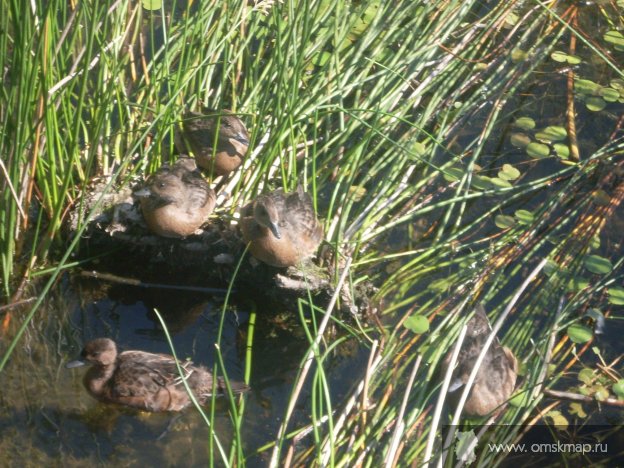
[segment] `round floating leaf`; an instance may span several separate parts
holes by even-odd
[[[592,94],[596,93],[600,90],[601,86],[593,81],[584,79],[579,79],[574,82],[575,91],[579,93],[586,94]]]
[[[512,187],[512,184],[507,180],[501,178],[495,177],[490,179],[490,181],[494,186],[503,188],[507,188]]]
[[[561,141],[567,137],[567,133],[564,127],[558,126],[547,126],[543,131],[539,132],[535,135],[537,139],[544,141],[551,142]]]
[[[612,30],[605,33],[603,37],[606,42],[611,44],[618,50],[624,50],[624,35],[618,31]]]
[[[535,122],[532,118],[528,117],[520,117],[514,121],[513,125],[520,128],[524,130],[532,130],[536,126]]]
[[[557,263],[550,259],[548,259],[545,265],[543,270],[546,275],[549,276],[560,271],[560,267]]]
[[[619,400],[624,400],[624,379],[619,379],[612,387],[613,393],[616,395]]]
[[[531,157],[535,159],[540,159],[549,156],[550,152],[550,148],[545,144],[536,142],[533,142],[526,146],[526,153]]]
[[[475,176],[472,178],[472,182],[471,186],[476,189],[483,190],[487,190],[492,188],[492,183],[490,182],[491,178],[484,176]]]
[[[610,273],[613,267],[611,262],[607,259],[603,257],[596,255],[589,255],[585,257],[584,267],[593,273],[600,274],[605,274]]]
[[[568,428],[569,423],[566,417],[559,411],[554,410],[547,413],[546,416],[551,420],[553,425],[558,426],[558,430],[564,430]]]
[[[587,413],[584,410],[581,404],[582,403],[574,402],[569,404],[569,410],[570,414],[578,416],[578,417],[583,419],[587,417]]]
[[[527,56],[526,52],[518,48],[514,48],[511,53],[511,58],[514,63],[522,62],[522,61],[526,60]]]
[[[602,401],[606,400],[609,396],[609,392],[607,388],[606,388],[602,385],[598,385],[595,392],[594,396],[598,401]]]
[[[362,200],[366,194],[366,188],[363,186],[359,186],[355,185],[349,187],[348,192],[351,200],[355,201],[353,202],[358,202]]]
[[[450,182],[456,181],[461,179],[464,175],[464,170],[460,168],[454,167],[449,168],[445,169],[444,175],[444,179]]]
[[[565,289],[569,292],[577,292],[587,288],[589,286],[589,282],[586,278],[580,277],[572,277],[568,282]]]
[[[596,250],[600,247],[601,243],[600,244],[600,239],[599,235],[595,235],[590,239],[590,243],[589,245],[591,250]]]
[[[591,111],[596,112],[603,110],[606,106],[606,102],[601,98],[599,97],[595,97],[591,96],[593,97],[588,97],[586,101],[585,102],[587,109]]]
[[[504,215],[497,215],[495,218],[495,225],[501,229],[505,229],[513,227],[516,225],[516,221],[512,216]]]
[[[412,150],[416,155],[421,156],[425,155],[427,151],[427,149],[424,143],[419,142],[415,142],[412,146]]]
[[[520,171],[511,165],[509,164],[504,164],[502,168],[498,173],[498,177],[502,179],[509,180],[515,180],[521,175]]]
[[[404,326],[413,332],[417,334],[423,334],[429,330],[429,322],[425,316],[419,315],[412,315],[404,322]]]
[[[578,374],[578,380],[588,385],[591,384],[595,377],[595,375],[592,369],[587,368],[583,368]]]
[[[618,286],[616,287],[610,288],[608,289],[609,299],[608,299],[611,304],[620,305],[624,305],[624,288]]]
[[[534,219],[534,215],[530,211],[522,209],[515,211],[515,216],[518,220],[520,224],[528,225],[529,224],[533,223]]]
[[[427,289],[436,291],[443,292],[449,289],[451,285],[449,281],[445,278],[441,278],[431,282],[427,287]]]
[[[516,14],[512,12],[511,12],[507,14],[506,13],[504,21],[507,25],[511,26],[515,26],[518,22],[520,17]]]
[[[150,11],[159,10],[162,8],[162,0],[142,0],[141,4],[142,4],[143,8]]]
[[[569,148],[566,144],[558,143],[554,143],[553,147],[557,156],[563,159],[569,159],[570,151],[569,152]]]
[[[567,334],[571,340],[575,343],[580,344],[585,343],[592,339],[593,334],[591,329],[583,325],[577,323],[570,325],[567,329]]]
[[[523,133],[512,133],[510,137],[510,141],[513,146],[515,147],[522,148],[527,146],[532,141],[530,137],[527,135]]]
[[[600,89],[600,96],[607,102],[616,102],[620,97],[620,92],[617,90],[613,88],[607,87]]]
[[[551,54],[551,57],[554,61],[562,63],[568,63],[574,65],[580,63],[581,61],[580,57],[574,55],[570,55],[564,52],[556,51]]]
[[[624,81],[623,79],[615,78],[610,81],[610,86],[615,89],[619,91],[620,91],[624,90]]]

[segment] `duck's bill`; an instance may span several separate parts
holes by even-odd
[[[278,226],[277,223],[271,223],[269,226],[270,229],[273,234],[277,239],[281,239],[281,234]]]
[[[68,362],[65,366],[67,369],[79,367],[84,366],[86,363],[83,361],[79,360],[75,360],[75,361]]]
[[[239,133],[233,138],[237,141],[247,146],[249,145],[249,140],[247,136],[241,133]]]
[[[150,189],[145,187],[133,192],[133,195],[136,197],[142,198],[151,196],[151,191],[149,190]]]

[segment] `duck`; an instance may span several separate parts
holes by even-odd
[[[86,343],[81,353],[81,359],[67,363],[66,368],[74,368],[86,365],[92,365],[84,376],[83,384],[91,396],[100,401],[152,412],[181,411],[192,403],[183,383],[173,356],[162,354],[157,354],[136,350],[131,350],[118,353],[116,343],[108,338],[97,338]],[[214,379],[211,373],[203,366],[196,366],[190,361],[179,362],[187,383],[200,404],[204,405],[212,395]],[[249,389],[243,382],[229,381],[233,394],[241,394]],[[217,378],[216,389],[218,394],[226,394],[226,384],[222,378]]]
[[[488,415],[505,403],[513,392],[516,384],[518,367],[517,360],[513,353],[509,348],[501,346],[499,339],[495,338],[486,353],[464,407],[464,414],[473,417],[480,417]],[[478,304],[472,318],[468,321],[466,334],[459,353],[456,367],[453,372],[449,392],[458,398],[461,392],[457,391],[465,385],[480,353],[491,332],[491,327],[484,308],[482,304]],[[444,374],[450,365],[452,350],[447,354],[442,366]]]
[[[240,167],[249,148],[249,134],[242,120],[229,110],[225,109],[221,111],[205,109],[205,114],[194,112],[189,112],[184,115],[182,130],[183,139],[188,145],[195,157],[199,167],[217,176],[226,176]]]
[[[198,170],[195,162],[191,157],[184,156],[172,165],[165,164],[147,180],[146,185],[132,194],[139,199],[142,213],[148,228],[157,235],[169,238],[182,238],[193,234],[207,219],[214,209],[216,202],[216,195]]]
[[[302,186],[298,184],[297,191],[290,193],[286,193],[281,189],[259,196],[241,209],[240,227],[244,241],[248,243],[251,254],[257,259],[269,265],[277,267],[286,267],[295,266],[315,253],[324,235],[323,227],[315,214],[311,197],[304,191]]]

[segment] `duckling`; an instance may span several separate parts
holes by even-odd
[[[184,116],[183,129],[184,138],[187,142],[197,161],[198,166],[217,175],[225,176],[238,168],[242,163],[249,146],[249,134],[243,122],[229,110],[217,111],[208,109],[204,112],[214,115],[204,115],[194,112],[189,112]]]
[[[81,353],[82,360],[72,361],[65,365],[68,369],[88,364],[92,365],[85,375],[83,381],[85,387],[94,398],[103,402],[119,404],[151,412],[180,411],[191,404],[191,400],[184,386],[173,357],[165,354],[156,354],[137,350],[127,351],[118,354],[115,342],[107,338],[97,338],[87,343]],[[179,362],[185,374],[184,378],[200,404],[204,405],[213,392],[213,376],[204,366],[194,366],[191,361]],[[230,385],[234,394],[239,394],[249,389],[244,383],[231,381]],[[223,379],[219,378],[216,385],[217,392],[221,394],[225,393],[226,387]]]
[[[216,197],[214,192],[199,172],[193,159],[186,157],[181,157],[173,166],[165,165],[149,178],[143,188],[133,193],[139,198],[144,218],[150,230],[163,237],[176,238],[183,237],[193,234],[207,219],[215,207]]]
[[[249,243],[252,255],[263,262],[276,267],[284,267],[293,266],[315,253],[324,235],[323,228],[315,214],[311,198],[300,184],[295,192],[287,194],[280,189],[265,195],[261,195],[242,209],[240,225],[244,240]]]
[[[465,414],[472,416],[484,416],[490,413],[508,400],[515,388],[518,367],[516,359],[510,349],[501,346],[499,340],[495,338],[488,350],[478,371],[475,380],[464,407]],[[491,331],[490,324],[483,307],[480,303],[476,308],[474,315],[468,322],[466,335],[461,347],[449,392],[455,392],[466,383],[477,359]],[[452,350],[446,357],[443,363],[443,373],[447,370],[451,360]]]

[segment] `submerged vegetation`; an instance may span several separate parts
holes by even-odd
[[[397,1],[393,2],[326,0],[237,2],[79,2],[2,0],[0,48],[4,90],[0,98],[0,158],[1,164],[0,243],[3,297],[10,306],[26,299],[30,280],[39,280],[38,297],[24,305],[3,309],[0,382],[59,276],[89,259],[80,258],[81,236],[99,203],[82,210],[94,183],[105,183],[107,192],[121,191],[175,158],[174,136],[188,110],[229,109],[243,119],[250,134],[249,152],[241,169],[217,195],[216,216],[235,222],[238,209],[258,194],[281,187],[293,192],[300,183],[311,194],[326,231],[318,262],[330,272],[336,294],[321,307],[310,292],[294,311],[309,343],[289,400],[277,431],[265,434],[264,445],[249,447],[245,441],[245,400],[230,408],[235,433],[231,444],[223,444],[213,432],[207,443],[212,463],[239,466],[257,455],[273,464],[365,465],[425,463],[459,456],[448,423],[459,424],[461,414],[443,410],[443,397],[451,376],[441,376],[441,362],[454,345],[477,302],[482,302],[501,340],[521,362],[516,393],[486,435],[489,442],[511,443],[537,422],[561,425],[592,420],[594,409],[624,405],[621,347],[614,350],[596,337],[619,324],[624,303],[622,234],[624,186],[624,91],[622,19],[615,0],[597,6],[549,2]],[[329,362],[353,342],[367,355],[358,378],[337,399]],[[353,291],[364,282],[376,286],[367,308],[349,316],[338,313],[343,291]],[[253,324],[260,319],[253,311],[248,332],[247,378],[253,374]],[[477,446],[478,463],[491,463],[506,456]],[[63,231],[70,212],[84,213],[76,231]],[[291,419],[298,404],[306,407],[307,421]],[[54,348],[67,347],[67,338],[60,332]],[[213,431],[215,412],[202,413]],[[306,403],[300,401],[303,387],[310,389]],[[215,371],[222,375],[225,365],[218,361]],[[229,308],[222,309],[221,328]]]

